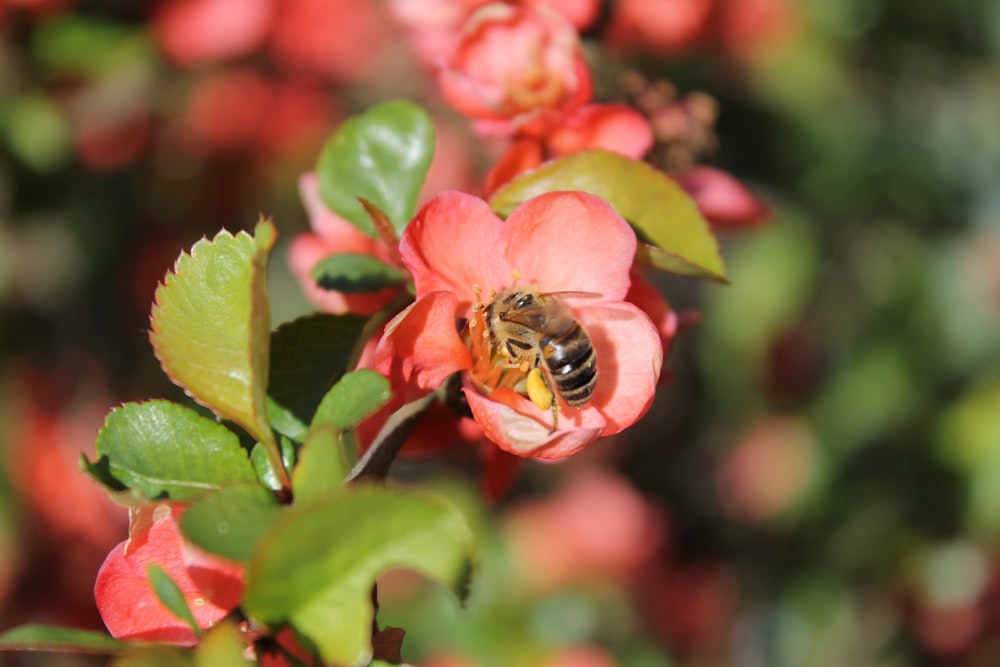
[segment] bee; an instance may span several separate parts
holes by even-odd
[[[555,294],[544,294],[532,289],[511,288],[496,295],[486,309],[485,319],[493,345],[514,365],[519,365],[524,370],[541,369],[547,378],[550,389],[555,392],[570,406],[578,407],[587,403],[592,396],[598,379],[597,357],[589,336],[574,316],[570,307]],[[529,397],[543,409],[548,408],[538,402],[529,390]],[[579,295],[581,293],[560,293]]]

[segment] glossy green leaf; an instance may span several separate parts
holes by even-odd
[[[99,469],[104,478],[114,480],[123,487],[129,487],[142,495],[135,498],[180,500],[206,491],[241,482],[253,482],[256,478],[245,451],[240,445],[238,437],[221,424],[201,416],[191,409],[168,401],[158,400],[144,403],[129,403],[113,410],[108,415],[95,443],[98,462],[89,466]]]
[[[151,586],[159,601],[172,613],[187,624],[196,635],[202,633],[179,586],[161,566],[152,562],[147,569],[147,575]]]
[[[248,568],[245,604],[250,614],[272,625],[287,621],[316,643],[325,661],[345,665],[366,665],[372,656],[371,637],[373,615],[371,589],[376,576],[389,567],[408,567],[458,589],[463,583],[472,549],[472,535],[461,512],[443,499],[430,493],[361,485],[357,485],[328,500],[295,507],[267,531]]]
[[[248,484],[228,487],[195,500],[181,518],[180,526],[185,536],[204,550],[237,561],[247,561],[261,534],[280,513],[281,507],[274,496],[258,485]]]
[[[398,269],[384,263],[370,255],[359,253],[338,253],[326,257],[318,262],[311,271],[311,276],[318,286],[324,289],[347,293],[372,292],[402,283],[405,279],[404,274]]]
[[[293,490],[296,503],[308,502],[315,498],[323,497],[341,486],[350,469],[341,443],[339,430],[328,425],[315,427],[311,430],[307,440],[302,447],[300,460],[293,474]]]
[[[250,461],[253,468],[260,483],[266,488],[272,491],[277,492],[281,490],[282,484],[274,467],[275,463],[269,454],[266,446],[260,443],[256,443],[251,450]]]
[[[727,282],[717,240],[693,200],[673,179],[645,163],[609,151],[589,150],[558,158],[520,176],[494,193],[489,205],[500,215],[507,216],[523,201],[550,191],[571,190],[585,191],[605,199],[634,227],[640,240],[636,259],[665,271]]]
[[[388,380],[377,372],[367,369],[362,369],[343,376],[322,399],[313,419],[313,425],[328,424],[342,430],[354,427],[385,404],[391,397],[391,388]]]
[[[420,107],[406,101],[391,101],[376,106],[344,122],[323,148],[316,166],[320,194],[329,209],[367,233],[375,235],[374,225],[357,198],[363,197],[386,213],[399,233],[412,217],[421,188],[433,155],[434,145],[434,129],[429,117]]]
[[[116,640],[105,633],[69,628],[30,624],[13,628],[0,635],[0,651],[29,651],[62,652],[97,654],[111,654],[120,652],[128,648],[129,644]]]
[[[282,325],[272,334],[269,393],[274,405],[272,414],[279,415],[275,422],[276,429],[281,422],[281,432],[300,441],[304,439],[306,431],[323,396],[344,373],[349,357],[365,327],[366,319],[355,315],[317,314],[303,317]]]
[[[266,394],[269,366],[270,317],[266,286],[267,257],[277,235],[270,221],[263,221],[256,226],[254,237],[243,231],[234,236],[223,230],[212,241],[202,240],[193,247],[190,254],[182,254],[157,290],[151,318],[151,340],[157,357],[168,376],[194,398],[220,415],[241,425],[258,441],[273,442],[267,411]]]

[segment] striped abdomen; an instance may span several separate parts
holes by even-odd
[[[596,355],[588,335],[575,319],[569,329],[556,335],[541,336],[539,340],[543,359],[556,390],[570,406],[577,407],[586,403],[592,396],[597,380],[598,373]]]

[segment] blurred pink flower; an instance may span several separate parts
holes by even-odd
[[[244,572],[241,565],[204,552],[184,542],[177,523],[184,510],[180,506],[163,503],[130,509],[129,539],[116,546],[108,555],[97,576],[94,594],[99,611],[111,635],[116,638],[163,642],[188,646],[197,644],[197,637],[187,623],[178,618],[159,601],[148,579],[148,569],[151,564],[159,565],[180,588],[198,626],[204,629],[212,627],[238,605],[242,597]]]
[[[618,0],[614,3],[611,24],[605,36],[609,44],[628,49],[647,49],[660,52],[671,53],[683,52],[701,43],[705,37],[711,13],[716,0]]]
[[[609,651],[597,645],[579,645],[560,649],[543,659],[538,667],[616,667],[619,663]]]
[[[636,242],[632,229],[606,202],[586,193],[553,192],[528,200],[502,222],[482,200],[462,193],[446,191],[426,204],[407,228],[400,243],[400,253],[415,282],[417,302],[390,323],[374,354],[373,367],[385,374],[403,396],[436,390],[452,373],[463,372],[463,390],[474,417],[488,438],[510,453],[537,458],[560,458],[576,453],[601,436],[615,434],[633,423],[648,410],[660,371],[663,350],[655,326],[639,308],[625,301]],[[564,300],[587,333],[598,358],[600,378],[588,403],[573,408],[559,398],[558,429],[552,430],[554,416],[518,392],[526,371],[505,366],[500,353],[483,333],[486,326],[480,301],[515,286],[540,292],[591,292],[599,299],[568,295]],[[456,320],[470,323],[459,331]]]
[[[619,153],[638,160],[653,146],[653,135],[647,120],[634,109],[620,104],[585,104],[569,111],[561,117],[551,116],[549,126],[524,128],[490,170],[486,179],[486,192],[491,193],[521,174],[540,165],[547,160],[588,149],[603,149]]]
[[[736,178],[724,171],[711,167],[699,165],[673,175],[678,182],[694,199],[701,212],[713,227],[718,230],[732,231],[754,227],[765,221],[770,214],[770,208]]]
[[[784,416],[770,416],[753,423],[727,453],[718,470],[716,482],[720,497],[733,513],[756,521],[767,520],[778,516],[801,499],[815,473],[817,451],[816,437],[807,423],[797,418]]]
[[[176,63],[188,67],[219,61],[248,54],[256,50],[264,43],[270,25],[275,0],[162,0],[157,4],[152,20],[153,34],[165,54]]]
[[[525,501],[515,506],[504,516],[503,529],[506,543],[526,585],[535,590],[551,590],[586,579],[601,579],[620,583],[633,574],[657,552],[664,538],[660,515],[627,481],[607,471],[592,469],[576,473],[568,479],[555,496],[539,500]]]
[[[307,75],[320,76],[335,82],[357,82],[368,76],[379,54],[383,52],[389,40],[387,19],[382,14],[377,3],[366,0],[280,0],[269,40],[269,48],[276,61],[291,71]]]
[[[592,96],[592,84],[575,29],[565,19],[549,11],[528,9],[494,2],[477,10],[462,27],[462,37],[455,51],[439,70],[438,79],[443,95],[456,110],[477,120],[479,128],[490,134],[508,134],[527,123],[544,123],[546,115],[561,114],[563,109],[577,107]]]
[[[186,116],[193,133],[193,145],[210,154],[215,152],[236,150],[251,143],[266,123],[273,90],[271,84],[260,73],[248,67],[240,67],[220,70],[199,80],[190,92],[187,102]]]
[[[798,14],[798,5],[792,0],[717,0],[719,6],[716,28],[719,43],[729,53],[741,59],[751,61],[788,43],[800,29],[801,19]]]

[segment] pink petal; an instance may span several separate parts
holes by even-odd
[[[446,378],[456,372],[471,369],[471,361],[469,350],[459,336],[455,323],[456,297],[452,292],[439,291],[429,293],[419,299],[387,325],[386,330],[375,351],[372,367],[389,378],[397,393],[412,385],[424,391],[432,391],[438,388]]]
[[[604,149],[616,152],[638,160],[649,151],[654,142],[653,132],[647,119],[635,109],[624,105],[608,104],[591,104],[580,107],[565,119],[563,125],[552,132],[548,139],[549,148],[557,155],[565,155],[588,149]]]
[[[603,302],[598,304],[580,306],[574,309],[578,319],[588,334],[597,356],[598,372],[597,384],[588,406],[593,406],[607,419],[607,425],[601,434],[605,436],[619,432],[639,419],[650,408],[662,366],[662,349],[659,332],[644,312],[634,305],[626,302]]]
[[[454,191],[438,194],[424,206],[406,228],[399,247],[403,262],[413,276],[418,298],[433,291],[452,291],[458,296],[457,313],[467,313],[472,304],[488,296],[488,291],[492,286],[509,284],[512,276],[511,270],[499,252],[504,225],[485,202],[471,195]],[[473,285],[481,286],[487,293],[481,296],[475,292]]]
[[[650,319],[659,332],[664,355],[666,355],[677,332],[679,324],[679,319],[677,314],[670,306],[659,291],[642,276],[634,267],[631,274],[631,284],[625,300],[639,307]]]
[[[674,177],[695,200],[701,212],[715,229],[734,230],[754,226],[767,218],[770,212],[769,208],[738,180],[722,170],[705,166],[696,166]]]
[[[527,0],[525,5],[536,7],[545,7],[558,13],[568,20],[579,31],[584,30],[596,21],[600,10],[601,2],[597,0]]]
[[[519,271],[524,283],[536,285],[541,292],[584,291],[602,295],[606,299],[622,299],[629,287],[628,273],[635,253],[636,239],[632,228],[603,200],[585,192],[548,192],[526,201],[511,213],[506,223],[503,253],[511,267]],[[510,287],[509,278],[499,286]]]
[[[550,411],[542,412],[529,401],[509,390],[497,389],[492,397],[485,397],[466,380],[464,390],[474,416],[487,438],[495,443],[502,449],[518,456],[545,459],[558,459],[571,455],[583,449],[597,439],[605,425],[605,419],[595,410],[581,410],[567,409],[559,412],[559,430],[551,431],[552,416]],[[495,400],[498,394],[508,394],[504,398],[506,402]],[[518,409],[511,407],[508,403],[517,405]]]

